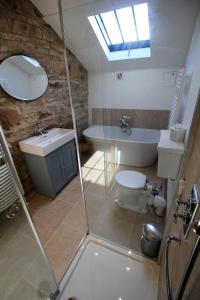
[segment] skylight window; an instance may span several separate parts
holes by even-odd
[[[120,32],[120,28],[119,28],[116,16],[114,11],[109,11],[111,12],[108,12],[100,14],[101,17],[109,38],[111,42],[111,44],[118,44],[123,43],[123,40]]]
[[[147,3],[142,3],[144,4],[136,5],[134,7],[134,11],[136,24],[138,35],[138,39],[141,40],[149,40],[150,38],[149,26],[148,15],[148,8]]]
[[[127,43],[133,41],[137,41],[137,36],[135,24],[133,16],[133,12],[132,7],[127,7],[125,8],[116,10],[116,14],[118,19],[124,41],[125,42]]]
[[[143,3],[137,5],[125,7],[123,8],[107,12],[105,12],[88,17],[90,23],[106,55],[109,60],[126,59],[141,57],[150,57],[150,35],[148,15],[148,3]],[[134,55],[133,50],[137,50]],[[138,50],[142,50],[139,52]]]

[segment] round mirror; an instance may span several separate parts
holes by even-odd
[[[48,78],[46,73],[43,67],[39,63],[39,62],[32,58],[27,56],[21,55],[15,55],[17,56],[12,56],[4,60],[0,65],[0,84],[3,89],[11,96],[17,99],[22,100],[33,100],[38,98],[46,91],[48,84]]]

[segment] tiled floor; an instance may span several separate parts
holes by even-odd
[[[57,287],[45,259],[33,233],[27,218],[22,207],[20,207],[19,211],[13,219],[6,218],[4,213],[0,213],[0,268],[1,272],[0,279],[0,300],[12,300],[16,299],[25,300],[31,299],[35,300],[40,299],[47,299],[50,293],[55,292]]]
[[[29,203],[30,212],[32,216],[40,237],[45,248],[51,264],[55,273],[57,279],[59,282],[66,269],[68,264],[75,252],[87,230],[85,211],[82,199],[80,180],[79,176],[77,176],[62,190],[54,200],[38,194],[34,193],[27,199]]]
[[[142,224],[146,222],[153,222],[159,224],[163,224],[163,218],[158,217],[152,212],[145,214],[141,214],[118,207],[115,202],[116,196],[116,187],[112,179],[117,169],[115,165],[110,163],[105,165],[103,152],[97,151],[86,161],[82,168],[82,172],[88,219],[90,231],[95,234],[141,253],[140,244],[140,237]],[[80,181],[78,176],[72,180],[54,200],[35,193],[31,195],[28,199],[30,210],[32,216],[55,273],[57,280],[60,280],[68,264],[86,231],[86,221],[85,212],[82,200]],[[141,171],[149,177],[151,182],[157,182],[156,169],[156,165],[149,168],[132,168],[120,165],[117,170],[128,169]],[[105,167],[107,171],[104,173]]]
[[[142,253],[140,246],[140,238],[143,223],[152,222],[162,226],[165,218],[156,216],[151,208],[147,214],[141,214],[136,212],[121,208],[116,203],[116,186],[114,182],[113,177],[116,171],[125,169],[138,171],[144,173],[149,179],[151,183],[160,183],[162,180],[157,177],[156,172],[157,165],[146,168],[137,168],[120,165],[116,168],[115,164],[108,163],[105,167],[104,160],[104,154],[100,151],[96,151],[90,159],[85,164],[82,168],[84,183],[85,196],[89,222],[90,232],[128,248],[138,252]],[[107,172],[103,172],[106,166]],[[164,186],[161,194],[163,195],[164,190]],[[104,176],[106,173],[106,179]],[[106,181],[106,187],[104,186]]]

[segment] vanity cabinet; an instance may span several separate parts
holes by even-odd
[[[72,178],[78,174],[78,168],[76,150],[75,141],[74,139],[69,142],[63,145],[57,149],[45,156],[40,156],[28,153],[25,153],[25,157],[26,161],[33,183],[35,190],[39,193],[52,198],[55,198],[57,194]]]

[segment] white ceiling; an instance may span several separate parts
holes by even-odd
[[[200,0],[147,0],[149,8],[150,29],[151,39],[151,58],[109,62],[106,57],[88,21],[87,16],[115,9],[121,7],[130,5],[130,3],[141,3],[145,0],[96,0],[61,0],[63,15],[64,30],[66,45],[73,52],[88,71],[100,72],[152,68],[171,67],[184,65],[191,40],[195,23],[200,7]],[[57,0],[31,0],[43,15],[47,23],[50,24],[59,35],[61,37],[60,21],[59,17]]]

